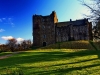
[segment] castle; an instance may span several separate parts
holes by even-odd
[[[33,23],[33,34],[32,32],[33,36],[33,45],[36,46],[44,46],[56,43],[57,42],[69,41],[74,40],[92,40],[92,23],[87,21],[89,20],[87,19],[82,19],[74,21],[73,22],[70,18],[70,21],[64,22],[58,22],[57,16],[55,11],[51,11],[53,12],[51,14],[46,16],[38,15],[34,14],[36,15],[33,15],[32,19]]]

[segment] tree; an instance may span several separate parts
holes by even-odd
[[[26,50],[27,46],[26,40],[25,40],[21,42],[21,45],[24,50]]]
[[[86,15],[88,18],[94,21],[96,21],[100,20],[100,0],[88,0],[91,2],[87,3],[83,0],[79,0],[82,4],[83,5],[87,7],[90,11],[91,12],[90,15]]]
[[[87,7],[90,11],[91,12],[90,15],[84,15],[87,16],[88,19],[92,20],[95,25],[93,28],[93,32],[92,30],[93,34],[93,37],[97,39],[99,39],[100,33],[100,0],[89,0],[90,2],[90,4],[85,2],[84,0],[79,0],[82,4],[83,5]]]
[[[95,42],[98,38],[99,40],[99,35],[98,34],[99,32],[97,26],[94,26],[92,30],[93,35]]]
[[[27,49],[29,49],[32,45],[32,44],[31,40],[26,40],[27,45]]]
[[[32,43],[31,44],[31,40],[25,40],[21,42],[21,45],[24,50],[25,50],[30,48]]]
[[[6,45],[8,45],[10,50],[11,50],[13,53],[16,47],[17,40],[14,38],[8,40]]]
[[[17,43],[16,46],[16,51],[20,51],[24,49],[22,47],[21,44]]]

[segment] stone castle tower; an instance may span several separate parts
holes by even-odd
[[[58,22],[57,15],[56,17],[56,13],[54,10],[50,15],[46,16],[38,15],[33,15],[33,41],[34,39],[33,43],[34,41],[34,46],[44,46],[55,43],[55,23]]]
[[[57,16],[55,11],[54,11],[49,15],[45,16],[39,15],[33,15],[32,19],[33,23],[33,45],[36,46],[44,46],[56,43],[56,42],[60,42],[74,40],[92,40],[92,23],[87,21],[89,20],[87,19],[82,19],[74,21],[73,22],[70,18],[70,21],[62,22],[58,22]]]

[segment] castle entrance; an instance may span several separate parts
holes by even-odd
[[[43,42],[43,46],[46,46],[46,42]]]

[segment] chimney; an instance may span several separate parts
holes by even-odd
[[[72,19],[70,19],[70,21],[71,23]]]

